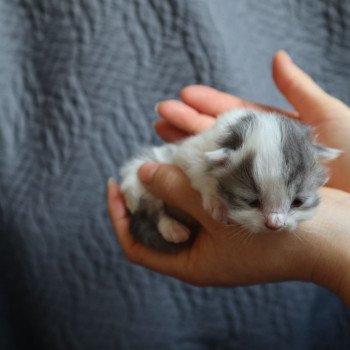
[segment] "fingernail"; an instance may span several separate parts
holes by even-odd
[[[158,110],[160,102],[156,103],[156,104],[154,108],[155,113],[158,114],[159,114]]]
[[[152,181],[153,177],[159,166],[159,164],[155,163],[147,163],[141,167],[138,174],[140,179],[143,183],[149,183]]]
[[[116,183],[116,181],[113,177],[109,177],[108,182],[108,186],[109,186]]]

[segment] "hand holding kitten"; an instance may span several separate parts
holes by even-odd
[[[162,273],[170,275],[197,286],[235,286],[291,280],[311,281],[335,291],[350,307],[350,276],[348,267],[350,263],[350,224],[348,218],[350,210],[350,195],[343,191],[327,188],[321,190],[322,200],[314,219],[301,224],[296,232],[251,234],[233,225],[227,226],[219,223],[211,218],[202,207],[200,194],[193,190],[188,179],[177,166],[147,164],[140,169],[139,174],[148,191],[173,206],[179,207],[199,221],[203,228],[190,247],[171,254],[161,253],[148,248],[134,239],[129,232],[129,223],[123,197],[116,184],[109,185],[109,209],[113,225],[116,229],[119,241],[126,255],[130,261]]]
[[[343,103],[326,94],[282,53],[278,53],[274,61],[274,78],[279,88],[296,108],[297,113],[288,113],[292,116],[298,116],[304,121],[318,127],[321,142],[346,151],[332,165],[332,180],[327,184],[335,189],[326,188],[321,191],[322,200],[318,213],[314,219],[301,225],[296,233],[278,234],[250,235],[235,228],[222,225],[212,220],[202,208],[198,193],[191,189],[186,178],[179,169],[162,164],[151,177],[152,166],[146,165],[140,171],[141,179],[147,182],[146,186],[149,191],[165,201],[186,211],[200,222],[203,228],[191,247],[171,255],[162,254],[146,248],[134,240],[128,232],[128,220],[122,198],[115,183],[109,186],[109,208],[112,221],[117,231],[120,242],[130,260],[163,273],[169,274],[193,284],[202,285],[224,285],[229,286],[271,282],[290,279],[307,280],[324,285],[338,293],[349,304],[350,277],[348,270],[350,259],[350,225],[347,220],[350,209],[349,181],[350,175],[350,145],[348,140],[350,132],[350,110]],[[157,109],[166,121],[157,123],[156,127],[161,136],[168,140],[174,140],[201,131],[214,122],[211,116],[236,107],[253,107],[251,103],[206,87],[190,87],[183,90],[182,97],[185,103],[170,101],[161,103]],[[270,109],[272,108],[253,104],[255,108]]]

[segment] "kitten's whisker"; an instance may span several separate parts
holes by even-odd
[[[250,232],[248,232],[244,237],[241,243],[243,244],[241,245],[246,245],[246,246],[253,241],[255,234]]]
[[[303,243],[307,243],[307,240],[301,236],[296,232],[292,233],[297,237],[297,239]]]

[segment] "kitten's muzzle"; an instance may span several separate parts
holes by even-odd
[[[275,231],[285,226],[286,215],[282,213],[269,213],[265,218],[265,227],[266,227],[271,230]]]

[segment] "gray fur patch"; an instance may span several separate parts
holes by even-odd
[[[189,245],[193,240],[191,238],[187,241],[183,243],[178,243],[178,244],[169,242],[164,239],[157,229],[157,217],[153,216],[150,216],[148,212],[144,210],[141,210],[134,213],[130,218],[130,231],[134,238],[139,241],[146,246],[153,249],[164,252],[171,252],[176,251],[185,247]]]
[[[253,168],[255,155],[250,152],[240,163],[240,164],[231,171],[218,179],[218,191],[221,196],[229,204],[232,209],[236,208],[239,209],[247,205],[246,200],[250,198],[254,200],[259,193],[259,188],[254,178]]]
[[[157,226],[159,218],[159,211],[152,211],[152,203],[150,203],[146,200],[142,198],[141,202],[140,209],[130,216],[130,231],[134,238],[150,248],[163,252],[175,252],[191,245],[200,228],[200,224],[187,214],[180,210],[165,204],[164,209],[167,214],[189,228],[191,231],[191,236],[186,242],[178,243],[174,243],[166,241],[158,230]]]
[[[283,171],[286,181],[287,186],[291,186],[294,182],[295,187],[300,187],[305,177],[309,172],[309,165],[311,160],[310,147],[307,137],[307,129],[302,125],[289,119],[279,118],[282,138],[282,150],[284,162],[283,167]]]
[[[227,148],[233,150],[237,150],[242,146],[247,133],[252,127],[254,122],[255,117],[256,116],[252,113],[244,117],[235,124],[228,127],[228,131],[225,135],[221,141],[219,141],[219,146],[223,148]]]
[[[301,191],[306,184],[312,188],[318,187],[326,180],[327,176],[325,170],[319,163],[314,145],[308,134],[310,130],[308,127],[298,122],[285,118],[279,118],[282,136],[282,151],[284,160],[283,171],[288,189],[292,187],[296,192]]]

